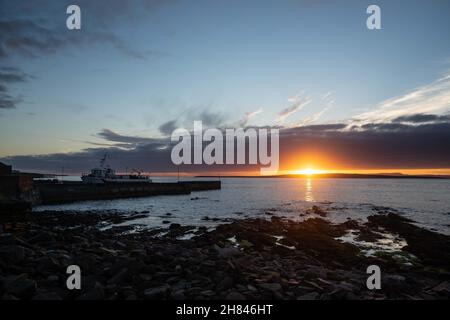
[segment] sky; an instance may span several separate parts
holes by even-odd
[[[63,165],[71,172],[87,171],[106,152],[118,168],[138,167],[148,171],[166,172],[177,170],[170,163],[170,148],[166,148],[171,131],[179,127],[192,128],[194,120],[202,120],[207,127],[276,127],[281,129],[280,154],[283,171],[312,166],[322,169],[363,170],[449,169],[450,160],[450,2],[438,0],[377,1],[247,0],[192,1],[174,0],[14,1],[0,0],[0,161],[12,164],[18,169],[45,172],[57,171]],[[78,4],[81,9],[81,30],[67,30],[66,25],[66,9],[69,4]],[[369,30],[366,26],[367,8],[371,3],[381,7],[382,30]],[[243,168],[206,168],[202,166],[191,170],[238,170]]]

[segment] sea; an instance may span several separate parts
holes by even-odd
[[[38,213],[46,210],[71,212],[75,211],[81,214],[93,214],[106,211],[136,214],[136,219],[126,222],[144,228],[165,228],[171,223],[212,228],[221,223],[226,223],[235,219],[253,218],[257,217],[267,219],[276,216],[299,221],[309,218],[313,215],[305,215],[306,210],[316,206],[327,212],[326,218],[336,224],[351,219],[364,223],[370,215],[380,214],[380,212],[394,212],[411,219],[420,226],[439,233],[450,235],[450,180],[442,179],[401,179],[391,178],[387,179],[305,178],[221,178],[222,189],[218,190],[196,192],[186,195],[159,196],[110,200],[87,201],[57,205],[46,205],[35,207],[34,211]],[[153,181],[175,181],[178,179],[163,177],[152,177]],[[184,178],[180,180],[209,180],[206,178]],[[68,180],[76,180],[78,177],[64,177]]]

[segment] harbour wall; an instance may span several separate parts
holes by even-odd
[[[85,184],[78,182],[50,183],[41,182],[35,183],[40,195],[40,204],[51,204],[71,202],[87,200],[100,200],[124,198],[153,196],[162,195],[172,195],[189,194],[194,191],[216,190],[221,188],[221,181],[184,181],[173,183],[161,183],[157,182],[145,183],[111,183],[95,185],[96,184]]]

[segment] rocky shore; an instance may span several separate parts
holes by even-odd
[[[46,212],[17,216],[4,216],[0,222],[0,299],[46,300],[103,299],[228,299],[232,300],[253,299],[290,299],[299,300],[322,299],[448,299],[450,295],[450,238],[415,226],[411,221],[382,208],[365,223],[350,220],[342,224],[335,225],[325,220],[326,212],[316,206],[299,214],[312,216],[303,222],[296,222],[270,215],[267,219],[243,219],[220,225],[212,231],[173,223],[166,229],[147,230],[117,224],[138,218],[140,214],[134,215],[109,212],[91,214],[75,212]],[[68,290],[66,286],[66,267],[77,264],[81,269],[81,290]],[[380,290],[369,290],[366,285],[367,275],[366,270],[369,265],[378,265],[382,272]],[[373,249],[385,243],[387,232],[402,240],[403,245],[393,250],[381,251]]]

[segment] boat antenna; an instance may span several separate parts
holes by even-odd
[[[100,167],[103,168],[106,160],[107,155],[105,153],[104,155],[100,162]]]

